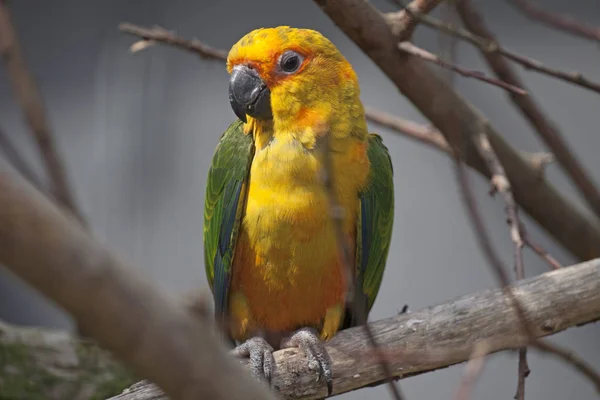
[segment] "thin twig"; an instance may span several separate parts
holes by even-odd
[[[436,55],[418,47],[408,42],[398,42],[398,48],[402,51],[413,56],[418,57],[426,61],[456,72],[462,76],[476,79],[504,89],[512,93],[520,95],[527,95],[526,91],[515,85],[509,84],[500,80],[488,77],[482,72],[463,68],[443,60]]]
[[[550,149],[559,163],[571,179],[596,216],[600,217],[600,193],[589,175],[563,138],[564,136],[544,114],[531,96],[518,96],[510,95],[511,99],[515,105],[534,128]],[[475,34],[493,41],[493,36],[487,27],[481,15],[472,6],[469,0],[458,0],[457,5],[457,10],[467,28]],[[498,78],[511,84],[521,87],[526,87],[517,74],[500,54],[483,52],[485,59]]]
[[[579,72],[566,72],[556,68],[548,66],[541,62],[532,58],[524,56],[501,46],[493,40],[490,40],[460,28],[444,22],[428,15],[420,14],[414,14],[420,23],[454,36],[475,46],[485,53],[496,53],[501,55],[520,65],[526,69],[535,71],[576,85],[600,94],[600,83],[593,81],[589,79]],[[398,13],[390,13],[384,16],[392,31],[398,31],[399,27],[403,27],[403,22],[398,19]],[[404,39],[403,35],[400,39]]]
[[[475,384],[482,372],[485,364],[485,358],[490,350],[488,343],[485,341],[481,341],[476,344],[470,357],[470,358],[465,367],[465,371],[459,387],[455,396],[455,400],[469,400]]]
[[[563,266],[538,243],[534,242],[530,239],[528,234],[522,230],[521,233],[524,244],[532,250],[540,257],[553,269],[559,269]]]
[[[77,206],[68,182],[66,170],[56,145],[49,123],[41,94],[31,74],[28,69],[19,44],[6,1],[0,0],[0,57],[4,64],[11,83],[13,94],[16,98],[27,122],[36,141],[52,185],[52,192],[59,204],[66,208],[84,224],[85,222],[82,214]]]
[[[22,157],[20,153],[3,130],[0,128],[0,150],[11,163],[22,175],[42,192],[47,193],[47,190],[40,179],[30,167],[26,160]]]
[[[389,128],[403,135],[432,147],[447,154],[451,154],[451,150],[443,135],[434,127],[416,123],[385,112],[380,111],[371,107],[365,107],[365,114],[367,120]]]
[[[404,399],[399,386],[395,381],[387,358],[377,342],[371,328],[367,322],[366,309],[355,300],[356,283],[354,265],[351,261],[351,251],[345,236],[344,231],[345,210],[338,200],[335,192],[334,173],[334,166],[330,146],[330,141],[331,135],[327,126],[318,126],[315,130],[317,138],[319,139],[323,168],[319,171],[321,180],[326,190],[329,203],[330,213],[331,219],[333,223],[338,247],[341,251],[342,264],[343,264],[346,277],[347,295],[346,304],[353,304],[352,311],[357,314],[357,320],[363,322],[362,326],[372,348],[379,361],[391,394],[395,400],[400,400]]]
[[[124,33],[130,34],[134,36],[141,37],[143,41],[134,43],[131,47],[131,51],[136,52],[144,49],[156,43],[162,43],[181,48],[192,52],[205,59],[226,60],[227,56],[227,52],[223,50],[213,48],[195,39],[190,40],[184,39],[161,27],[156,26],[152,28],[145,28],[128,23],[120,23],[119,30]]]
[[[570,16],[548,11],[527,0],[507,0],[507,2],[522,12],[526,17],[543,23],[554,28],[568,33],[574,35],[595,41],[600,43],[600,27],[594,26],[576,19]]]

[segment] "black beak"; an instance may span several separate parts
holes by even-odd
[[[232,109],[239,119],[246,123],[247,119],[246,114],[257,119],[267,120],[272,118],[271,104],[270,99],[270,91],[264,82],[255,70],[243,65],[237,65],[232,71],[229,83],[229,98]]]

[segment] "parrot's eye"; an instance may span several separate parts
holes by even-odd
[[[288,73],[293,73],[297,71],[302,63],[303,59],[301,55],[293,51],[287,51],[281,55],[279,62],[279,66],[283,72]]]

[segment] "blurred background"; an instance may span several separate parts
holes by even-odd
[[[256,27],[284,25],[317,29],[333,41],[355,67],[362,87],[363,103],[420,122],[426,122],[364,54],[312,3],[270,0],[173,1],[161,0],[22,0],[11,2],[13,16],[26,57],[44,95],[54,131],[78,202],[97,237],[173,295],[193,290],[209,290],[204,275],[202,233],[204,187],[209,164],[220,135],[235,117],[227,100],[227,74],[222,62],[201,60],[180,50],[159,45],[133,55],[127,48],[137,39],[119,33],[116,26],[123,21],[148,26],[157,24],[188,38],[196,37],[213,46],[228,50],[240,37]],[[497,285],[475,241],[458,192],[450,159],[392,132],[370,126],[382,135],[394,159],[396,194],[396,216],[393,240],[383,284],[370,320],[393,316],[407,303],[412,310],[447,301],[458,296]],[[480,0],[475,2],[504,46],[565,70],[577,70],[600,81],[600,51],[597,45],[552,30],[524,18],[504,1]],[[597,122],[600,98],[591,92],[519,69],[531,92],[562,131],[595,180],[600,183],[600,135]],[[456,88],[481,109],[504,137],[521,150],[534,152],[545,149],[499,88],[456,76]],[[65,314],[0,267],[0,319],[17,324],[73,329],[72,321]],[[568,367],[549,357],[531,352],[529,363],[532,372],[526,383],[526,399],[533,400],[552,398],[591,398],[594,388]],[[491,356],[473,397],[484,399],[510,399],[515,394],[517,371],[516,352]],[[6,76],[0,68],[0,126],[43,175],[43,169],[36,148],[9,91]],[[400,381],[408,399],[446,399],[455,392],[464,366],[457,366]],[[489,183],[473,172],[472,181],[496,247],[509,267],[512,263],[512,245],[505,222],[503,203],[488,196]],[[592,324],[556,335],[551,339],[576,351],[595,367],[600,368],[600,325]],[[536,0],[536,4],[600,25],[600,3],[592,1]],[[530,234],[565,265],[575,262],[524,215]],[[485,71],[485,65],[475,49],[459,43],[457,63]],[[581,205],[572,187],[555,165],[547,168],[547,176],[568,198]],[[433,52],[439,52],[439,33],[420,26],[414,43]],[[343,399],[387,398],[387,389],[382,386],[342,395]],[[547,271],[545,263],[526,250],[525,266],[528,277]],[[390,1],[373,1],[383,11],[395,10]]]

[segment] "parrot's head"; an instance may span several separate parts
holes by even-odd
[[[331,42],[317,31],[280,26],[273,28],[263,28],[252,31],[240,39],[230,50],[227,61],[227,69],[230,74],[229,91],[229,99],[234,112],[242,121],[255,124],[273,123],[277,131],[294,130],[305,128],[313,129],[317,124],[337,122],[349,128],[354,123],[351,119],[357,120],[359,124],[364,124],[364,110],[359,99],[360,91],[357,77],[351,65]]]

